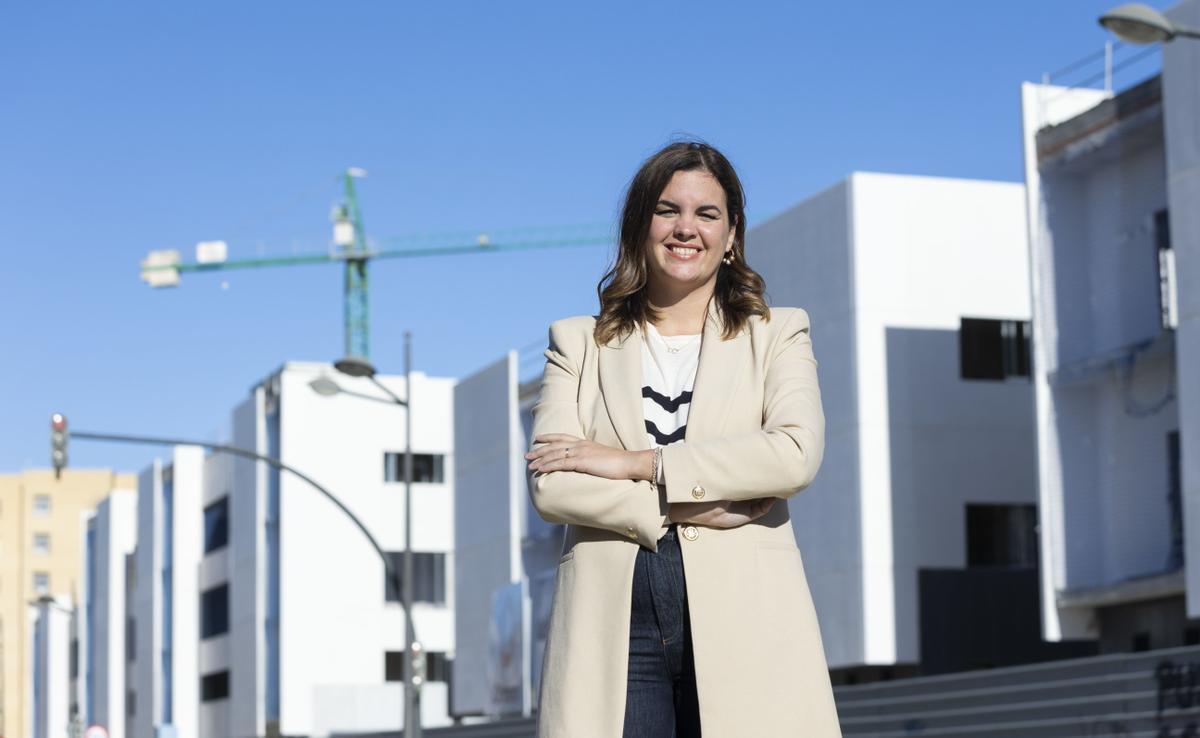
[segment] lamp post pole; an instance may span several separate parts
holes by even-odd
[[[368,379],[395,404],[405,407],[405,445],[403,466],[404,492],[404,548],[402,552],[400,595],[405,616],[405,629],[403,665],[404,738],[420,738],[422,730],[420,715],[420,688],[424,680],[424,670],[415,668],[416,654],[422,651],[420,643],[416,640],[413,619],[413,600],[412,495],[413,462],[412,447],[412,431],[411,332],[404,333],[404,366],[405,386],[403,399],[376,378],[376,369],[366,357],[353,355],[338,360],[333,364],[339,372],[351,377]],[[309,384],[316,392],[326,395],[344,393],[368,399],[383,399],[345,390],[327,378],[321,378]]]
[[[412,447],[411,332],[406,331],[404,335],[405,385],[405,442],[404,465],[405,500],[405,525],[403,561],[402,597],[405,614],[405,707],[404,711],[405,723],[404,738],[419,738],[421,731],[420,709],[417,676],[414,667],[414,657],[415,635],[413,621],[413,567],[412,522],[412,488],[413,466]]]

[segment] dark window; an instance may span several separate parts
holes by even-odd
[[[134,662],[136,655],[136,623],[134,617],[127,617],[126,622],[125,640],[126,662]]]
[[[960,349],[960,374],[963,379],[974,380],[1002,380],[1011,376],[1030,377],[1030,323],[1025,321],[961,318],[959,339]]]
[[[427,652],[425,656],[426,660],[426,681],[435,682],[449,683],[452,660],[448,659],[445,653],[433,652]],[[385,680],[391,682],[398,682],[403,681],[403,651],[387,651],[385,655]]]
[[[1150,634],[1145,632],[1139,632],[1134,635],[1132,641],[1132,651],[1139,652],[1149,651],[1151,647],[1150,642]]]
[[[445,553],[413,552],[413,595],[414,601],[438,604],[444,604],[446,600],[445,573]],[[400,594],[395,585],[387,576],[385,570],[385,584],[386,602],[397,602],[401,599]],[[388,555],[398,575],[403,578],[403,552],[389,552]]]
[[[444,483],[444,455],[438,454],[413,454],[413,467],[412,482],[417,483]],[[404,482],[404,454],[396,452],[385,452],[385,482]]]
[[[201,698],[202,702],[208,702],[228,698],[230,691],[230,672],[228,670],[206,675],[201,678]]]
[[[1037,565],[1037,514],[1035,505],[1014,505],[968,504],[966,508],[967,537],[967,567],[1033,567]]]
[[[1200,628],[1194,627],[1185,628],[1183,641],[1186,646],[1200,645]]]
[[[204,508],[204,552],[208,553],[227,546],[229,538],[229,497],[226,496]]]
[[[72,680],[78,678],[79,656],[79,644],[77,638],[72,638],[70,642],[69,655],[69,675]]]
[[[1155,242],[1156,246],[1159,251],[1168,250],[1172,248],[1169,225],[1169,217],[1168,210],[1163,209],[1158,211],[1154,215],[1154,226]]]
[[[135,715],[136,699],[136,694],[134,689],[131,688],[127,690],[126,701],[126,717],[132,717]]]
[[[200,627],[202,639],[208,638],[228,632],[229,628],[229,589],[228,584],[223,584],[203,592],[201,598],[201,620]]]
[[[1168,476],[1168,493],[1167,498],[1169,511],[1170,543],[1167,566],[1169,571],[1181,568],[1185,562],[1182,498],[1180,433],[1172,430],[1167,436]]]

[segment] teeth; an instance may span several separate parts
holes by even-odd
[[[682,255],[689,255],[700,252],[698,248],[680,247],[670,247],[670,250],[675,253]]]

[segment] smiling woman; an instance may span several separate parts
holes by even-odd
[[[542,518],[569,526],[559,567],[542,674],[538,738],[730,738],[795,735],[817,738],[841,736],[821,640],[786,504],[775,503],[810,485],[823,455],[824,422],[807,314],[801,309],[766,307],[763,279],[746,265],[744,197],[739,179],[726,158],[705,143],[684,142],[668,146],[645,162],[627,189],[617,260],[599,284],[600,315],[557,320],[551,327],[540,397],[534,408],[534,446],[526,456],[533,474],[532,501]]]

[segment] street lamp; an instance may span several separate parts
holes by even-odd
[[[423,681],[423,675],[416,674],[414,653],[421,652],[421,645],[416,641],[413,619],[412,482],[412,412],[408,400],[411,396],[411,332],[404,332],[404,353],[405,395],[403,399],[378,380],[375,367],[363,356],[349,356],[338,360],[333,364],[338,371],[350,377],[368,379],[394,403],[405,408],[404,484],[405,488],[404,514],[405,526],[402,562],[401,597],[405,620],[405,635],[403,660],[404,718],[403,738],[418,738],[421,734],[418,681]],[[341,393],[372,399],[380,399],[345,390],[328,377],[320,377],[310,382],[310,387],[320,395],[329,396]]]
[[[1136,44],[1167,43],[1177,37],[1200,38],[1200,31],[1175,24],[1160,12],[1146,5],[1138,3],[1131,3],[1114,8],[1100,17],[1099,23],[1125,41]]]

